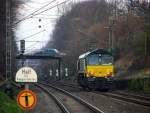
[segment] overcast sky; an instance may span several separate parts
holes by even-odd
[[[42,13],[32,17],[33,18],[28,18],[23,21],[19,22],[17,25],[16,35],[17,39],[16,39],[17,41],[23,39],[25,39],[26,43],[26,49],[28,52],[33,51],[36,49],[38,49],[42,48],[51,37],[52,32],[54,28],[56,21],[57,17],[58,19],[62,13],[60,10],[63,5],[54,8],[46,11]],[[47,4],[49,4],[49,5],[44,8],[43,9],[35,13],[38,13],[52,7],[65,1],[75,2],[84,1],[86,0],[51,0],[30,0],[30,2],[25,3],[27,4],[20,5],[20,8],[19,6],[17,17],[19,20],[25,17],[42,7],[46,5]],[[29,41],[43,41],[41,42],[27,42]],[[50,5],[49,3],[51,2],[53,2]],[[19,46],[19,41],[18,43],[18,48]],[[68,4],[69,2],[65,3]],[[35,34],[37,35],[34,35]],[[29,37],[30,36],[32,37]]]

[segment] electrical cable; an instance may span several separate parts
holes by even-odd
[[[15,25],[19,23],[27,18],[31,16],[35,13],[39,11],[49,5],[56,1],[57,0],[54,0],[49,3],[43,6],[37,10],[28,15],[23,18],[19,20],[15,23],[14,22]]]
[[[38,32],[26,37],[20,40],[24,40],[32,37],[33,36],[34,36],[43,32],[46,31],[45,29],[43,30]]]
[[[58,4],[47,9],[35,14],[34,13],[39,11],[40,9],[41,11],[41,7],[39,10],[32,13],[18,21],[19,22],[14,23],[14,25],[19,23],[29,18],[33,18],[32,17],[40,14],[47,11],[52,9],[56,7],[69,1],[72,1],[70,0],[66,1],[65,1]],[[54,0],[54,1],[55,1],[56,0]]]
[[[35,41],[24,41],[30,43],[36,42],[41,43],[49,42],[48,41],[50,40],[45,41],[47,40],[43,41],[37,41],[39,40]],[[16,43],[20,43],[20,39],[19,41],[15,41]]]
[[[53,15],[43,14],[39,14],[40,17],[40,15],[44,16],[48,16],[49,18],[49,16],[53,17],[57,17],[62,15],[55,15],[57,14]]]
[[[58,18],[54,18],[42,17],[30,17],[32,18],[45,19],[54,20],[52,19],[56,19]]]
[[[34,42],[36,43],[32,44],[28,47],[25,49],[27,50],[32,47],[33,47],[40,42]]]
[[[47,11],[56,7],[67,2],[72,1],[70,0],[66,1],[65,1],[58,4],[49,8],[42,11],[31,16],[31,17],[34,16],[35,16]]]
[[[37,10],[39,8],[36,8],[27,4],[24,4],[25,7],[29,7],[28,8]]]

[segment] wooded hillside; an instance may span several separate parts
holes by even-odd
[[[112,27],[112,33],[113,47],[112,51],[114,52],[115,56],[115,63],[116,71],[118,72],[122,70],[127,70],[131,71],[145,68],[150,65],[149,55],[150,55],[150,16],[150,2],[138,0],[140,1],[129,0],[125,3],[119,0],[116,4],[112,3],[108,3],[104,0],[93,0],[89,1],[83,2],[73,5],[72,9],[59,18],[55,27],[56,27],[53,34],[53,45],[48,46],[54,47],[67,54],[64,58],[64,65],[71,68],[74,73],[76,69],[76,62],[79,55],[85,52],[90,50],[92,48],[99,48],[108,49],[109,45],[109,30],[108,28]]]

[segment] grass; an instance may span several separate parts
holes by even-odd
[[[2,92],[0,92],[0,113],[24,113],[24,111],[19,108],[15,100],[13,100],[5,94]]]
[[[139,79],[130,79],[128,82],[128,88],[131,90],[143,91],[144,92],[150,93],[150,78],[141,78]]]

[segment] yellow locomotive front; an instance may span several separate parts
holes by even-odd
[[[79,55],[78,68],[78,81],[81,86],[85,88],[94,89],[108,89],[111,81],[111,79],[114,75],[113,62],[113,57],[111,53],[107,51],[100,49],[99,50],[95,50],[91,52],[88,52],[80,56]]]

